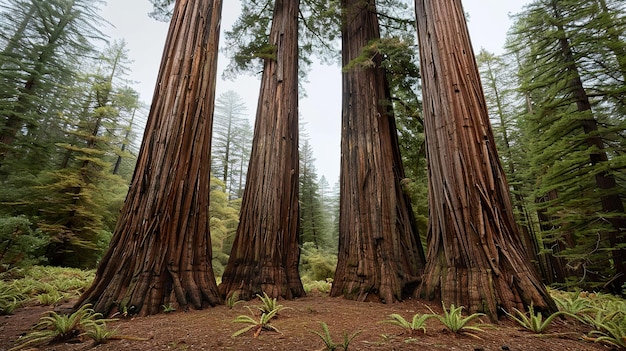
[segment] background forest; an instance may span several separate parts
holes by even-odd
[[[528,252],[545,282],[570,288],[607,289],[619,294],[623,280],[624,224],[624,187],[626,108],[626,4],[617,0],[534,0],[515,16],[509,32],[506,54],[496,55],[482,50],[477,57],[501,161],[509,179],[517,219]],[[134,90],[124,41],[107,41],[102,31],[107,21],[98,14],[100,2],[81,0],[7,0],[0,3],[0,271],[32,264],[94,268],[108,245],[134,169],[147,109]],[[422,239],[426,243],[428,211],[426,151],[420,100],[418,60],[412,6],[400,0],[393,13],[381,13],[382,40],[372,43],[354,63],[365,65],[372,53],[382,53],[392,91],[392,102],[406,176],[403,185],[410,196]],[[212,150],[211,233],[215,275],[220,277],[233,245],[252,141],[252,127],[243,114],[257,102],[244,100],[234,91],[228,91],[216,99]],[[337,180],[318,177],[313,153],[304,126],[300,129],[300,212],[301,272],[305,281],[332,278],[336,262],[339,205]],[[263,47],[253,32],[265,33],[266,27],[246,25],[251,22],[267,25],[269,19],[250,5],[226,37],[233,58],[232,73],[259,68],[244,58]],[[311,39],[300,50],[332,58],[339,54]],[[333,16],[332,10],[317,15]]]

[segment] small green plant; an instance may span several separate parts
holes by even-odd
[[[575,315],[586,313],[592,311],[590,303],[588,299],[581,297],[580,291],[575,293],[573,293],[573,297],[553,295],[553,298],[558,307],[560,311],[563,311]]]
[[[331,351],[332,351],[336,350],[339,345],[335,344],[330,334],[329,329],[326,323],[324,322],[320,322],[323,331],[319,332],[314,330],[308,330],[312,333],[320,337],[320,338],[324,344],[325,348],[324,350]]]
[[[113,320],[109,319],[101,319],[102,315],[91,309],[91,305],[88,304],[81,307],[73,313],[69,315],[60,315],[53,311],[48,312],[45,316],[41,317],[39,323],[33,327],[34,331],[25,335],[20,341],[21,343],[10,350],[17,350],[31,345],[65,341],[82,335],[88,330],[94,328],[94,325],[101,325]]]
[[[283,309],[284,309],[282,305],[277,304],[277,299],[275,298],[270,298],[264,291],[262,296],[258,294],[256,295],[260,300],[262,304],[258,306],[259,310],[263,313],[269,313],[276,310],[277,312]]]
[[[12,314],[15,309],[20,305],[22,301],[26,298],[24,294],[21,293],[19,289],[12,284],[10,284],[0,281],[0,315],[5,315]]]
[[[443,316],[435,314],[432,310],[434,317],[438,320],[451,331],[455,333],[465,333],[469,334],[468,331],[484,331],[476,326],[472,326],[468,325],[471,321],[477,318],[484,316],[486,314],[480,313],[475,313],[463,318],[462,314],[463,306],[456,307],[452,303],[448,311],[442,301],[442,305],[444,314]]]
[[[425,323],[428,319],[437,317],[436,315],[430,314],[417,314],[413,315],[411,322],[407,321],[405,318],[398,314],[390,314],[388,319],[381,322],[382,323],[387,323],[399,326],[407,330],[408,334],[412,334],[417,331],[421,330],[426,333]]]
[[[171,313],[176,311],[176,308],[170,303],[166,305],[162,305],[163,311],[165,313]]]
[[[609,320],[596,326],[597,330],[591,331],[588,337],[585,337],[586,340],[602,343],[618,347],[622,349],[626,349],[626,318],[622,318],[621,320]]]
[[[540,334],[544,333],[550,325],[553,320],[558,316],[565,315],[571,316],[577,318],[576,316],[570,313],[563,311],[559,311],[551,314],[544,320],[541,312],[535,312],[532,302],[529,308],[528,313],[523,312],[518,310],[519,309],[514,308],[515,315],[508,313],[507,314],[511,319],[515,321],[521,326],[527,330],[531,331],[535,333]]]
[[[117,329],[110,330],[105,323],[95,323],[83,334],[85,335],[93,340],[96,345],[102,344],[108,341],[116,338]]]
[[[352,340],[362,332],[358,331],[349,336],[345,331],[343,334],[343,342],[339,344],[334,342],[330,334],[328,326],[325,322],[319,322],[322,328],[321,332],[313,330],[308,330],[312,333],[320,337],[320,338],[324,344],[324,350],[331,351],[337,350],[340,348],[347,351]]]
[[[49,306],[53,306],[60,302],[64,297],[65,296],[57,291],[53,291],[48,293],[39,294],[35,297],[40,305]]]
[[[233,321],[233,323],[239,323],[250,324],[250,325],[239,330],[232,334],[232,337],[236,337],[242,334],[254,329],[254,339],[260,334],[262,330],[267,330],[271,331],[280,332],[279,330],[270,324],[270,322],[276,315],[279,311],[279,309],[275,309],[267,313],[263,312],[257,322],[253,317],[245,315],[240,315],[236,317]]]
[[[236,304],[243,302],[243,301],[239,299],[239,294],[238,292],[234,292],[230,294],[229,294],[226,299],[226,304],[229,309],[233,309]]]

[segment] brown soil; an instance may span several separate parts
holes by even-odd
[[[590,331],[588,327],[569,320],[556,320],[545,335],[537,335],[523,330],[511,321],[502,320],[497,324],[489,324],[487,318],[481,321],[487,325],[482,326],[483,332],[476,332],[472,335],[459,335],[449,332],[435,320],[428,320],[426,333],[409,334],[397,326],[379,322],[386,319],[389,314],[398,313],[408,320],[416,313],[430,313],[426,306],[430,306],[436,313],[441,313],[441,307],[435,303],[411,300],[389,305],[377,303],[349,301],[341,298],[330,298],[315,292],[307,297],[292,301],[279,301],[286,308],[272,323],[280,332],[263,331],[255,338],[252,331],[234,338],[230,336],[245,325],[231,322],[236,316],[251,313],[245,306],[256,306],[258,301],[243,302],[230,309],[224,305],[199,311],[178,312],[139,318],[126,318],[108,325],[117,329],[117,339],[95,347],[90,340],[74,340],[69,343],[46,345],[34,350],[170,350],[236,350],[240,351],[257,350],[325,350],[320,338],[309,331],[321,331],[320,322],[326,322],[335,342],[342,342],[342,333],[360,332],[350,345],[350,350],[455,350],[484,351],[507,350],[534,351],[611,350],[609,347],[582,340],[581,336]],[[32,306],[19,309],[13,315],[0,317],[0,350],[7,350],[15,345],[20,335],[26,333],[50,307]],[[56,308],[67,308],[70,303]]]

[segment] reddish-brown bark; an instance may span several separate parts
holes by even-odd
[[[357,65],[343,73],[342,130],[340,192],[340,229],[338,263],[331,295],[357,300],[378,299],[390,303],[411,295],[418,285],[424,262],[424,256],[408,197],[403,193],[400,181],[404,178],[389,90],[384,70],[381,66],[382,56],[378,54],[373,57],[371,66]],[[343,0],[342,4],[344,11],[342,34],[344,67],[357,58],[370,41],[381,38],[374,0]]]
[[[298,235],[299,208],[298,201],[299,169],[298,146],[298,0],[276,0],[270,35],[270,44],[275,48],[275,57],[266,59],[261,84],[252,150],[242,202],[240,221],[228,263],[223,274],[220,292],[225,296],[237,292],[240,298],[249,299],[265,291],[270,297],[282,297],[288,299],[305,295],[298,271],[299,258]]]
[[[155,314],[168,305],[178,308],[200,308],[220,302],[211,264],[211,246],[209,229],[210,153],[219,36],[222,0],[177,0],[170,26],[148,121],[130,190],[121,212],[110,247],[100,263],[94,283],[82,296],[76,306],[91,303],[96,311],[108,314],[119,311],[142,315]]]
[[[497,154],[492,130],[489,121],[483,92],[462,6],[461,0],[416,0],[416,8],[424,97],[424,114],[429,166],[429,239],[426,268],[419,295],[431,299],[440,299],[447,305],[453,304],[466,306],[469,312],[485,312],[495,319],[499,309],[510,311],[514,308],[521,310],[532,303],[538,308],[554,311],[556,308],[524,250],[518,228],[513,218],[509,187]]]

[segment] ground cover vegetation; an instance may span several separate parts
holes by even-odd
[[[626,5],[616,0],[533,0],[514,18],[505,54],[497,55],[481,50],[475,58],[492,127],[481,141],[496,158],[508,181],[492,187],[509,191],[510,213],[498,214],[485,208],[481,226],[497,218],[520,229],[505,232],[521,242],[517,253],[550,289],[550,297],[535,297],[500,312],[475,299],[451,273],[448,282],[434,284],[447,269],[437,257],[452,248],[441,219],[428,212],[438,188],[428,182],[428,162],[444,165],[432,151],[448,147],[442,144],[427,147],[426,127],[437,121],[428,116],[434,105],[426,101],[420,72],[414,10],[412,1],[344,1],[320,0],[244,2],[241,17],[225,38],[232,59],[228,74],[266,71],[254,132],[246,116],[249,103],[232,90],[215,98],[213,88],[203,86],[212,115],[193,130],[204,131],[211,124],[213,135],[198,134],[195,141],[186,141],[181,130],[180,151],[165,168],[180,187],[180,209],[147,207],[140,200],[144,191],[159,199],[159,180],[148,181],[145,174],[159,144],[145,141],[178,124],[160,123],[159,116],[176,107],[154,102],[150,113],[133,91],[124,41],[105,42],[98,10],[101,2],[12,0],[0,6],[0,251],[0,313],[9,315],[26,306],[59,306],[80,299],[73,312],[47,314],[25,346],[75,338],[105,341],[114,336],[104,322],[69,323],[70,331],[55,331],[55,322],[68,320],[99,319],[115,314],[118,318],[141,314],[189,310],[222,303],[235,310],[258,296],[269,302],[309,294],[327,294],[363,301],[399,301],[425,297],[437,303],[413,315],[389,312],[376,319],[387,327],[398,326],[408,334],[402,342],[412,343],[439,321],[453,333],[461,331],[480,337],[493,331],[481,314],[515,323],[533,333],[555,336],[565,330],[563,319],[578,332],[577,339],[626,348],[626,310],[619,296],[626,294],[626,259],[624,195],[624,135],[626,115]],[[306,73],[310,56],[336,62],[339,45],[343,47],[344,89],[362,91],[360,83],[374,88],[367,96],[378,96],[368,108],[360,95],[343,103],[342,178],[330,181],[318,175],[305,126],[298,123],[297,102],[271,99],[300,96],[296,79]],[[127,242],[138,227],[147,238],[176,227],[192,251],[174,253],[157,277],[127,252],[128,262],[116,260],[116,243]],[[241,337],[287,331],[276,322],[284,313],[274,308],[226,316],[248,326],[225,334]],[[306,327],[307,335],[328,349],[346,349],[361,337],[358,324],[343,330],[343,344],[335,341],[329,319]],[[125,197],[148,213],[188,213],[202,233],[182,232],[179,216],[153,217],[164,221],[144,229],[136,209],[122,209]],[[153,278],[163,290],[149,299],[124,287],[133,275],[146,280],[135,286],[148,287]],[[174,13],[174,2],[155,0],[154,18],[169,20]],[[507,249],[484,240],[484,252],[497,253],[497,262],[510,259]],[[280,47],[277,35],[286,31],[295,37],[290,47]],[[192,276],[178,275],[196,260],[203,262]],[[198,30],[186,15],[178,12],[179,25]],[[92,269],[101,264],[94,283],[92,270],[56,270],[58,266]],[[147,244],[145,263],[162,256]],[[124,278],[109,287],[98,283],[107,276]],[[212,1],[208,7],[218,19],[222,1]],[[273,251],[276,232],[287,249]],[[146,119],[150,119],[143,144],[138,138]],[[417,0],[418,11],[429,11],[430,2]],[[467,291],[471,297],[452,302],[458,291]],[[127,196],[128,184],[147,187]],[[370,120],[361,111],[377,111],[378,119]],[[185,94],[183,86],[171,86],[172,94]],[[201,200],[187,190],[204,188]],[[263,223],[264,218],[284,218],[286,222]],[[473,271],[460,259],[455,269]],[[181,115],[198,113],[191,103]],[[176,36],[165,49],[178,50]],[[477,188],[481,204],[489,192]],[[199,154],[184,145],[193,145],[205,151]],[[361,38],[354,28],[368,28]],[[284,163],[270,161],[278,156]]]

